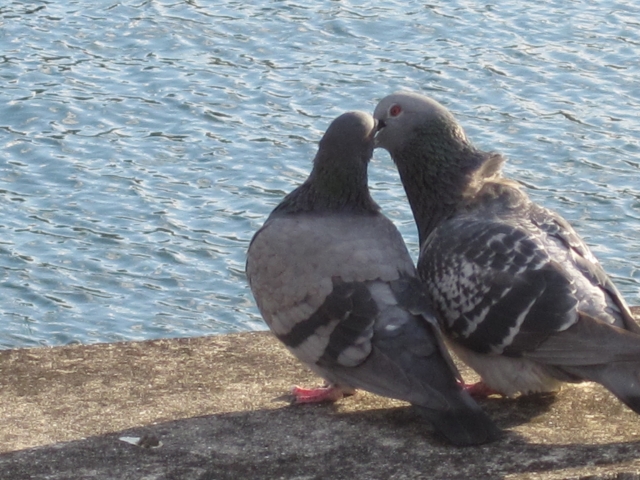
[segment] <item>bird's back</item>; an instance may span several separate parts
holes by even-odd
[[[337,277],[346,282],[376,280],[390,281],[397,279],[402,274],[415,275],[415,268],[400,234],[391,221],[380,213],[335,215],[330,214],[304,213],[271,217],[254,237],[249,248],[247,260],[247,276],[261,312],[272,329],[277,333],[280,328],[290,328],[287,318],[287,310],[305,308],[311,313],[321,305],[333,289],[332,280]]]

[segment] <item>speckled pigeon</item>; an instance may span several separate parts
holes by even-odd
[[[297,358],[328,382],[328,387],[309,390],[296,387],[293,392],[299,402],[333,401],[359,388],[381,395],[410,402],[452,443],[458,445],[480,444],[496,439],[500,432],[457,381],[458,375],[441,340],[437,324],[424,295],[413,264],[399,232],[370,196],[367,183],[367,166],[372,154],[376,123],[370,114],[349,111],[334,120],[321,140],[311,174],[305,182],[284,198],[254,237],[249,247],[246,270],[250,286],[261,314],[272,331]]]
[[[621,295],[587,246],[568,223],[557,214],[532,202],[517,184],[501,175],[504,158],[498,154],[480,151],[472,145],[450,112],[434,100],[418,94],[400,92],[381,99],[373,114],[380,124],[376,145],[388,150],[399,171],[418,229],[421,248],[418,264],[418,272],[440,323],[455,352],[481,375],[485,387],[506,395],[557,390],[560,381],[574,382],[588,380],[600,383],[636,412],[640,414],[640,330]]]

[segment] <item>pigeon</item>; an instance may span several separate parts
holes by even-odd
[[[326,381],[326,386],[318,389],[294,388],[292,393],[300,403],[338,400],[358,389],[409,402],[452,444],[460,446],[481,444],[498,439],[501,432],[458,382],[459,375],[444,345],[437,323],[424,294],[413,263],[400,233],[371,197],[367,181],[367,167],[373,152],[376,123],[371,115],[363,112],[347,112],[335,119],[321,139],[311,173],[304,183],[284,197],[252,239],[247,254],[246,275],[259,310],[270,329],[295,357]]]
[[[451,113],[435,100],[412,92],[397,92],[382,99],[375,108],[374,117],[380,123],[375,145],[387,150],[398,169],[418,230],[420,249],[417,270],[443,332],[452,350],[481,376],[481,382],[469,389],[472,393],[493,392],[508,396],[556,391],[565,382],[593,381],[601,384],[635,412],[640,414],[640,330],[623,298],[589,248],[567,221],[558,214],[531,201],[518,183],[501,175],[504,156],[475,148]]]

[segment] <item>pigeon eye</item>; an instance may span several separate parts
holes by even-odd
[[[399,115],[402,111],[402,109],[398,104],[391,106],[389,110],[389,114],[391,117],[395,117]]]

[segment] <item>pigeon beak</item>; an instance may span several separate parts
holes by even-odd
[[[377,124],[374,130],[376,134],[374,138],[374,148],[378,148],[379,146],[379,139],[378,141],[379,132],[387,125],[384,121],[380,119],[381,120],[377,120]]]

